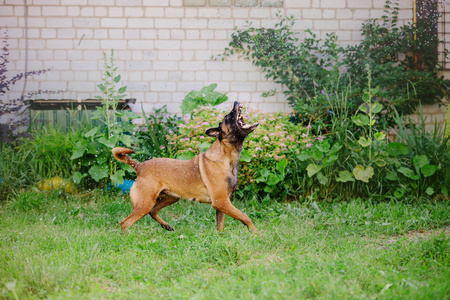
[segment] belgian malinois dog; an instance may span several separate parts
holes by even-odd
[[[175,203],[180,199],[184,199],[196,201],[203,203],[210,203],[216,211],[217,230],[222,231],[224,227],[225,213],[245,224],[249,230],[253,232],[257,231],[250,218],[232,205],[230,199],[237,186],[239,161],[244,140],[259,124],[246,125],[241,113],[243,107],[236,101],[231,112],[227,114],[217,128],[210,128],[206,131],[206,135],[217,138],[208,150],[194,157],[190,161],[165,158],[156,158],[140,163],[126,155],[134,152],[133,150],[119,147],[112,149],[113,154],[116,159],[130,165],[136,170],[137,178],[130,191],[130,195],[133,205],[133,210],[130,215],[121,222],[121,227],[124,232],[137,221],[148,214],[166,230],[173,231],[173,227],[163,220],[158,214],[161,209]]]

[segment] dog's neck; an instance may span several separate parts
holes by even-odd
[[[223,141],[216,140],[211,146],[208,150],[206,150],[205,154],[207,158],[213,161],[230,161],[230,164],[238,164],[243,147],[242,143],[238,145],[233,145],[226,142],[222,140]]]

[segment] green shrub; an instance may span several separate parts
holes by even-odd
[[[154,111],[154,113],[144,116],[145,120],[145,126],[140,128],[136,136],[139,141],[138,148],[134,151],[136,151],[138,161],[144,161],[156,157],[173,157],[177,149],[174,146],[170,141],[171,136],[178,133],[178,123],[180,120],[177,116],[173,116],[168,113],[165,105],[163,107]]]
[[[237,30],[232,34],[232,39],[221,58],[235,54],[241,55],[265,72],[266,77],[286,87],[283,92],[294,111],[293,120],[316,128],[318,133],[327,128],[330,123],[330,116],[329,112],[333,112],[335,96],[347,93],[347,107],[350,113],[354,113],[362,102],[361,96],[367,85],[366,68],[367,63],[372,71],[373,86],[380,86],[377,100],[382,101],[389,115],[394,109],[405,115],[413,111],[419,102],[430,103],[441,103],[443,98],[449,98],[450,81],[438,74],[442,67],[436,58],[438,40],[426,31],[425,27],[410,25],[398,26],[398,5],[386,1],[386,15],[379,19],[370,19],[364,23],[361,30],[362,40],[359,44],[345,48],[338,46],[335,34],[328,34],[323,41],[307,29],[305,40],[300,40],[298,34],[293,29],[295,22],[293,17],[282,17],[279,23],[273,28],[256,28],[249,25],[247,29]],[[430,26],[436,26],[437,15],[429,15]],[[415,34],[422,36],[428,40],[414,38]],[[387,117],[387,122],[393,122]]]

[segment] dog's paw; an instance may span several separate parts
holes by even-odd
[[[161,227],[168,231],[174,231],[174,228],[168,224],[166,225],[161,225]]]

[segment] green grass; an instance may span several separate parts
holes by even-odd
[[[163,210],[161,216],[176,228],[174,232],[167,232],[148,216],[133,225],[127,235],[120,231],[118,223],[130,213],[131,205],[126,197],[118,198],[99,192],[84,197],[53,193],[25,191],[14,194],[8,202],[2,202],[0,209],[0,298],[9,299],[45,298],[60,299],[151,299],[163,297],[169,299],[300,299],[305,298],[338,299],[375,298],[384,299],[448,299],[450,295],[450,237],[433,231],[450,225],[450,202],[380,203],[359,200],[337,203],[269,203],[263,204],[239,202],[235,204],[252,218],[260,233],[252,236],[240,222],[227,217],[224,232],[215,233],[215,214],[210,206],[182,201]],[[425,232],[424,237],[416,237],[408,231]]]

